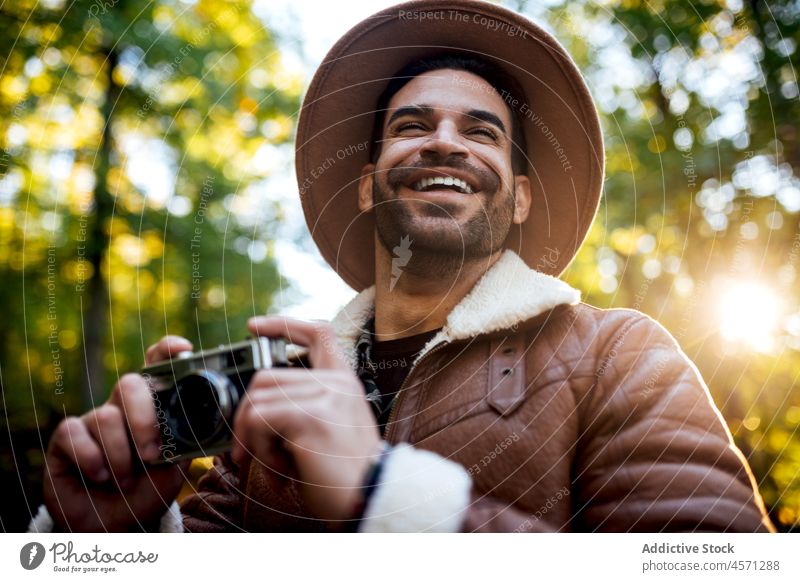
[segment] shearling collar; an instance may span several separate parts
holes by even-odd
[[[572,305],[580,302],[580,292],[559,279],[533,270],[514,251],[506,250],[497,261],[466,296],[453,308],[440,332],[429,341],[418,356],[417,360],[439,343],[467,339],[483,334],[509,329],[559,305],[566,304]],[[355,343],[367,322],[374,314],[375,287],[371,286],[360,293],[343,308],[331,322],[339,342],[349,362],[356,362]]]

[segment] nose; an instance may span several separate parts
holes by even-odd
[[[424,143],[422,147],[422,153],[437,154],[444,157],[452,155],[460,155],[466,157],[469,151],[462,141],[461,136],[455,124],[448,120],[444,120],[438,124],[433,132]]]

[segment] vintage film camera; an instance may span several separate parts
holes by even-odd
[[[158,362],[143,368],[141,374],[149,381],[161,437],[161,454],[157,463],[169,463],[184,459],[213,455],[229,449],[232,444],[232,428],[234,415],[252,377],[260,369],[288,366],[286,344],[284,339],[260,337],[199,352],[182,352],[172,359]]]

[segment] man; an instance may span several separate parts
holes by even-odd
[[[34,529],[121,530],[266,531],[355,529],[366,531],[772,531],[751,474],[696,371],[666,331],[644,315],[628,310],[598,310],[580,303],[578,292],[556,278],[575,254],[594,217],[602,183],[602,145],[596,113],[579,73],[556,41],[519,15],[485,3],[422,1],[385,10],[355,27],[333,48],[311,84],[300,119],[297,142],[298,181],[309,228],[324,257],[360,294],[328,325],[271,317],[254,318],[248,325],[253,335],[282,336],[307,349],[306,366],[258,372],[234,420],[235,447],[202,478],[199,492],[163,514],[181,487],[183,466],[138,470],[134,459],[154,460],[158,454],[158,431],[146,382],[136,374],[121,379],[107,404],[59,426],[47,452],[46,510],[33,522]],[[166,337],[147,352],[149,363],[192,348],[186,340]]]

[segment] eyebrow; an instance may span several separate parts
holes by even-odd
[[[387,122],[387,126],[391,124],[397,119],[406,115],[427,116],[431,116],[434,112],[434,108],[427,105],[413,105],[409,106],[404,106],[397,109],[392,113]],[[505,134],[507,133],[505,125],[497,115],[486,110],[472,109],[467,112],[464,116],[472,119],[489,123],[495,126]]]
[[[486,122],[496,126],[502,133],[506,134],[506,129],[504,124],[498,116],[488,111],[484,110],[473,109],[467,112],[466,116],[477,120]]]
[[[389,125],[399,118],[407,115],[430,116],[435,112],[433,107],[425,105],[412,105],[410,106],[404,106],[395,110],[387,121],[387,125]]]

